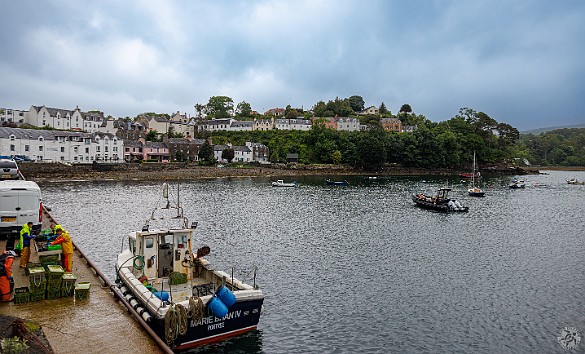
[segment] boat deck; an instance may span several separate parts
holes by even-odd
[[[114,353],[119,352],[154,353],[169,352],[168,347],[161,349],[155,340],[145,331],[113,294],[110,288],[90,265],[81,251],[76,247],[73,259],[73,273],[76,277],[77,282],[91,282],[89,296],[80,300],[73,297],[62,297],[54,299],[18,304],[12,302],[0,303],[1,314],[35,321],[41,326],[55,353]],[[20,257],[16,257],[12,269],[16,288],[29,286],[29,276],[19,267]],[[38,254],[32,245],[31,250],[31,262],[39,262]],[[0,240],[0,250],[4,252],[6,240]],[[48,222],[49,216],[44,218]],[[43,225],[44,229],[49,225]]]

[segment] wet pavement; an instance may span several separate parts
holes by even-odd
[[[73,273],[76,277],[77,282],[87,282],[91,283],[89,295],[83,299],[78,299],[74,296],[19,304],[13,302],[5,303],[0,303],[0,314],[17,317],[37,322],[42,328],[55,353],[117,353],[121,352],[148,353],[162,353],[157,344],[133,318],[122,304],[118,302],[108,286],[104,286],[103,282],[76,249],[73,258]],[[15,289],[29,285],[29,276],[19,267],[20,257],[16,257],[12,268],[15,285]],[[31,247],[31,262],[39,262],[35,247]],[[0,250],[5,251],[5,240],[0,240]]]

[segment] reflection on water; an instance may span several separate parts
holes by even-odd
[[[254,267],[258,267],[257,281],[267,296],[258,332],[200,349],[195,352],[381,352],[548,352],[561,350],[555,336],[566,326],[573,326],[585,334],[585,325],[583,289],[585,225],[583,221],[585,186],[567,185],[565,178],[585,179],[585,173],[549,171],[549,175],[524,176],[528,187],[523,190],[507,189],[508,178],[486,180],[486,198],[473,198],[466,195],[467,187],[457,179],[448,180],[443,177],[368,177],[342,176],[351,183],[348,187],[325,186],[323,176],[297,177],[298,188],[272,188],[267,178],[228,178],[181,183],[180,190],[183,206],[191,221],[199,221],[194,248],[209,244],[212,251],[208,258],[216,268],[234,272],[235,276],[251,283]],[[78,244],[107,275],[114,277],[113,263],[127,233],[142,226],[161,193],[159,183],[125,182],[70,182],[42,184],[46,204],[53,206],[53,214],[70,232]],[[448,183],[453,190],[452,195],[470,208],[467,214],[443,214],[416,208],[410,199],[410,194],[421,191],[429,192]]]

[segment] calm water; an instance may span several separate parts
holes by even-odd
[[[565,178],[585,179],[585,172],[546,171],[548,175],[524,176],[528,187],[523,190],[507,189],[508,178],[489,180],[485,199],[468,197],[464,186],[456,179],[448,181],[443,177],[396,177],[386,178],[348,177],[351,187],[325,187],[323,177],[299,178],[299,188],[272,188],[266,178],[220,179],[181,183],[181,199],[190,221],[200,221],[194,246],[209,245],[212,251],[208,258],[217,268],[229,271],[234,266],[236,277],[251,281],[253,267],[258,267],[257,281],[265,292],[266,300],[258,331],[195,352],[283,353],[494,352],[566,352],[557,342],[557,335],[565,326],[573,326],[585,336],[585,247],[585,186],[567,185]],[[127,233],[141,227],[160,197],[160,183],[126,182],[62,182],[42,184],[45,203],[53,208],[53,214],[70,232],[79,246],[114,280],[113,262]],[[468,214],[442,214],[416,208],[410,199],[412,192],[431,191],[447,182],[454,188],[452,195],[471,208]],[[585,352],[585,342],[578,349]]]

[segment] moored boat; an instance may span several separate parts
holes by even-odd
[[[349,184],[350,183],[346,180],[342,181],[333,181],[329,179],[328,179],[325,181],[327,185],[336,186],[348,186]]]
[[[473,166],[471,176],[471,186],[468,190],[468,194],[469,196],[478,197],[483,197],[486,193],[480,189],[478,185],[476,185],[476,177],[475,179],[476,173],[476,166],[475,153],[474,151],[473,162]],[[479,176],[479,172],[477,172],[478,177]]]
[[[509,184],[508,187],[512,189],[518,189],[525,188],[525,184],[524,180],[513,179]]]
[[[435,195],[431,196],[423,193],[415,194],[412,195],[412,199],[415,203],[419,207],[433,210],[443,212],[468,212],[468,207],[461,205],[457,200],[449,198],[448,194],[452,189],[444,187],[439,189]]]
[[[583,181],[579,181],[575,178],[571,179],[566,179],[566,181],[568,184],[577,185],[585,185],[585,182]]]
[[[272,181],[272,186],[275,187],[295,187],[297,186],[296,181],[290,182],[291,183],[285,182],[283,181],[285,180],[279,180],[275,181]]]
[[[163,191],[167,206],[153,210],[151,217],[140,231],[131,232],[128,237],[128,248],[120,253],[115,264],[118,287],[117,289],[133,307],[138,316],[142,318],[162,340],[166,341],[174,351],[181,351],[197,346],[220,340],[256,329],[261,313],[264,297],[263,292],[255,285],[255,271],[253,285],[247,284],[233,277],[233,269],[231,274],[211,268],[210,263],[204,258],[210,251],[210,247],[202,246],[194,253],[192,249],[193,233],[197,226],[196,222],[189,225],[179,202],[174,206],[168,199],[168,185],[164,184]],[[170,219],[183,221],[179,228],[150,228],[150,221],[164,219],[155,218],[155,212],[168,213],[175,209],[178,214]]]

